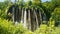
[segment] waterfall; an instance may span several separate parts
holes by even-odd
[[[19,24],[17,23],[19,22],[15,21],[15,25]]]
[[[37,7],[34,11],[34,12],[36,19],[36,28],[38,28],[38,20],[36,12]]]
[[[15,25],[19,22],[15,21],[15,17],[16,15],[14,10],[16,9],[13,7],[12,11],[13,9],[12,18],[13,23],[15,23]],[[17,18],[17,17],[16,16],[16,18]]]
[[[21,21],[22,24],[24,22],[23,17],[23,8],[22,10]]]
[[[27,18],[26,20],[27,13],[25,8],[24,17],[24,25],[23,25],[26,29],[27,27]]]
[[[40,23],[42,23],[42,19],[41,12],[38,8],[34,8],[30,9],[30,8],[25,9],[21,7],[20,10],[19,15],[20,21],[23,25],[24,27],[29,29],[30,30],[34,31],[35,30],[39,27]],[[14,11],[16,8],[13,7],[13,17],[12,16],[13,22],[15,22],[16,25],[18,22],[17,20],[19,20],[17,16],[18,15],[18,11],[16,11],[18,10]],[[22,9],[21,10],[21,8],[22,8]],[[16,17],[15,18],[15,16],[16,16]]]
[[[12,16],[12,20],[14,24],[14,9],[15,11],[14,6],[12,10],[13,10]]]
[[[29,27],[28,25],[29,29],[30,31],[31,29],[31,19],[30,14],[30,10],[28,10],[28,23]]]
[[[42,18],[40,10],[39,11],[40,19],[42,25]]]

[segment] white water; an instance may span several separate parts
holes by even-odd
[[[14,24],[14,6],[13,8],[12,11],[13,9],[12,20]]]
[[[24,22],[23,17],[23,9],[22,11],[21,22],[22,24]]]
[[[27,21],[26,23],[27,19],[26,21],[27,13],[25,9],[24,16],[24,25],[23,25],[26,29],[27,27]]]
[[[28,10],[28,20],[29,30],[31,30],[31,19],[30,14],[30,10]]]
[[[37,9],[35,9],[32,12],[35,15],[31,15],[31,11],[30,10],[28,10],[28,13],[27,13],[26,8],[25,11],[22,8],[21,21],[20,21],[23,25],[25,28],[28,28],[30,31],[32,29],[36,30],[39,27],[39,23],[38,22],[40,21],[38,20],[39,19],[36,12]],[[41,12],[39,11],[40,20],[42,22]],[[35,17],[32,19],[34,21],[32,22],[33,24],[31,24],[31,16],[33,17]],[[13,22],[14,22],[14,15],[13,15]],[[16,21],[15,24],[19,23]],[[34,20],[35,18],[36,20]],[[15,14],[13,13],[13,14]],[[27,15],[27,14],[29,14]],[[27,17],[27,16],[29,16]],[[14,10],[14,9],[13,9]],[[33,26],[32,25],[33,25]]]
[[[42,25],[42,20],[41,13],[39,10],[40,20]]]
[[[15,24],[16,25],[19,23],[16,21]]]
[[[36,19],[36,26],[38,29],[38,20],[37,15],[35,10],[36,10],[35,8],[34,12]]]

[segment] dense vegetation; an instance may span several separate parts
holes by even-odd
[[[16,2],[15,0],[16,4],[17,4],[21,6],[22,7],[26,7],[30,6],[37,7],[41,7],[44,12],[45,16],[46,14],[47,20],[46,18],[47,24],[42,24],[41,23],[40,28],[39,27],[36,31],[32,32],[29,30],[23,27],[21,23],[17,25],[14,25],[13,22],[12,22],[8,20],[8,15],[7,17],[6,11],[8,10],[9,6],[13,5],[13,3],[9,0],[5,0],[4,2],[0,2],[0,34],[60,34],[60,0],[54,0],[43,2],[40,0],[31,0],[33,1],[27,0],[29,1],[25,2],[23,0],[19,0]]]

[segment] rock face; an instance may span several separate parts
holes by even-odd
[[[12,14],[11,18],[14,23],[16,24],[20,22],[24,24],[22,25],[26,28],[28,28],[28,29],[33,31],[37,29],[38,27],[39,29],[40,24],[41,24],[43,19],[42,14],[42,13],[39,8],[34,7],[36,8],[32,7],[32,8],[27,7],[29,8],[18,7],[18,5],[14,6],[14,5],[10,7],[7,13],[11,13]]]

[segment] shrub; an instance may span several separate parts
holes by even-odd
[[[41,24],[39,28],[35,31],[33,32],[29,30],[28,29],[23,27],[21,23],[20,23],[16,25],[13,24],[13,22],[3,19],[0,18],[0,34],[60,34],[60,27],[54,27],[48,26],[45,24]]]
[[[3,19],[0,18],[0,34],[32,34],[32,32],[22,26],[22,25],[23,24],[13,25],[11,21],[10,21]]]
[[[47,25],[43,24],[41,24],[40,27],[40,29],[39,27],[36,31],[35,30],[36,34],[45,34],[47,29]]]

